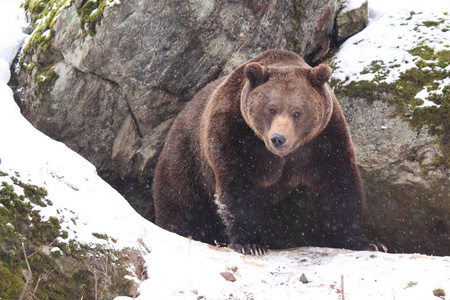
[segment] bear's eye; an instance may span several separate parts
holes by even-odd
[[[300,112],[295,112],[293,115],[294,118],[298,118],[300,116]]]
[[[276,115],[276,110],[272,108],[271,110],[270,108],[270,112],[272,115]]]

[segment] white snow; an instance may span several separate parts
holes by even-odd
[[[442,80],[436,80],[433,82],[438,84],[438,88],[437,89],[432,91],[432,92],[429,91],[430,87],[428,86],[424,87],[424,89],[417,94],[416,94],[415,98],[417,98],[423,100],[424,102],[423,104],[418,106],[420,108],[425,107],[429,107],[434,106],[439,107],[441,106],[427,99],[430,95],[431,94],[438,95],[442,95],[443,93],[443,89],[446,87],[450,86],[450,78],[446,78]]]
[[[349,11],[360,7],[368,0],[347,0],[343,2],[343,6],[342,11],[343,12]]]
[[[111,7],[113,7],[117,5],[120,5],[121,4],[120,0],[108,0],[106,4]]]
[[[428,90],[428,87],[425,87],[424,89],[415,95],[415,98],[423,100],[423,104],[416,106],[419,108],[437,106],[435,107],[439,107],[441,106],[427,99],[429,97],[430,93]],[[442,94],[442,91],[441,92]]]
[[[343,299],[399,299],[437,299],[433,294],[433,289],[442,288],[450,294],[450,257],[433,257],[416,254],[391,254],[353,251],[322,248],[303,248],[281,251],[270,251],[264,258],[241,255],[225,248],[221,249],[187,239],[165,231],[139,216],[123,197],[97,176],[94,166],[62,144],[51,139],[38,131],[23,118],[13,99],[11,90],[6,84],[10,77],[9,67],[25,38],[22,29],[26,26],[18,0],[0,0],[0,170],[12,176],[19,174],[21,181],[43,187],[49,192],[47,198],[54,204],[39,209],[44,217],[55,216],[63,220],[63,225],[70,237],[85,243],[109,243],[94,237],[92,233],[106,233],[118,241],[107,245],[117,248],[130,247],[142,250],[150,278],[140,283],[140,296],[136,299],[197,299],[200,295],[207,299]],[[403,11],[381,15],[385,6],[380,5],[378,9],[379,20],[373,19],[367,29],[355,37],[348,44],[362,43],[366,46],[353,53],[346,62],[344,55],[349,47],[344,46],[340,55],[341,77],[354,76],[364,68],[364,62],[373,60],[373,55],[382,60],[413,64],[413,58],[407,56],[403,50],[414,45],[414,38],[408,38],[402,31],[411,29],[407,26],[391,26],[404,17]],[[236,278],[236,282],[228,282],[219,273],[227,271],[233,273]],[[13,185],[18,193],[24,194],[8,176],[1,176],[0,180]],[[404,36],[404,40],[397,49],[390,39]],[[384,34],[384,40],[376,52],[378,40],[367,38],[371,34],[378,38]],[[403,3],[405,8],[413,5],[411,1],[396,1]],[[303,273],[309,282],[303,284],[299,279]],[[428,1],[426,7],[433,7],[432,1]],[[115,299],[132,299],[126,296]],[[341,70],[352,70],[348,74]],[[53,247],[50,251],[61,251]]]
[[[408,52],[419,46],[429,46],[437,51],[450,50],[450,4],[449,0],[409,1],[374,0],[369,2],[369,22],[367,28],[346,41],[333,60],[336,67],[332,76],[346,84],[352,81],[371,80],[378,78],[378,82],[392,83],[399,79],[401,73],[415,67],[420,58]],[[371,70],[371,65],[374,61],[385,68],[376,71]],[[437,26],[424,26],[429,21],[437,22]],[[416,97],[426,100],[420,97],[428,95],[422,94]],[[446,82],[446,87],[450,84]]]

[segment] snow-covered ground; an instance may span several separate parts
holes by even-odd
[[[40,209],[45,217],[56,216],[63,221],[62,227],[69,232],[69,237],[85,243],[100,243],[105,241],[95,238],[92,233],[106,233],[118,241],[110,247],[133,247],[142,250],[147,265],[149,278],[140,284],[140,299],[214,299],[437,299],[433,294],[433,290],[441,288],[447,293],[446,299],[450,299],[450,257],[432,257],[416,254],[390,254],[319,248],[304,248],[281,251],[271,251],[264,257],[245,256],[223,248],[217,248],[181,237],[163,230],[139,216],[123,197],[97,176],[95,168],[88,162],[62,144],[51,139],[38,131],[22,117],[13,99],[11,90],[6,84],[10,77],[9,68],[15,55],[26,37],[21,31],[26,25],[18,0],[0,0],[0,170],[12,176],[19,174],[21,181],[46,188],[53,205]],[[420,2],[421,8],[412,1],[375,1],[371,7],[371,20],[368,28],[347,42],[342,49],[339,57],[340,71],[334,76],[355,77],[374,59],[395,60],[402,64],[407,60],[413,63],[413,59],[405,57],[404,47],[413,48],[414,37],[409,36],[410,26],[391,26],[410,11],[423,12],[420,17],[439,16],[450,9],[449,0]],[[380,50],[348,54],[352,59],[344,60],[346,48],[351,48],[358,41]],[[236,279],[233,283],[224,279],[222,272],[232,273]],[[0,180],[13,184],[5,175]],[[16,186],[17,193],[21,193],[20,188]],[[402,36],[403,41],[399,42],[398,36]],[[116,299],[130,299],[125,296]]]
[[[367,27],[360,33],[348,39],[333,60],[335,68],[333,76],[344,84],[354,81],[359,81],[363,80],[392,83],[399,79],[402,73],[413,68],[417,68],[422,59],[414,50],[423,46],[431,48],[436,53],[442,50],[450,51],[450,1],[446,0],[416,1],[405,1],[373,0],[369,3],[369,22]],[[448,78],[444,80],[436,80],[437,88],[426,87],[415,96],[425,102],[419,107],[434,106],[440,106],[428,100],[430,93],[441,95],[444,88],[450,86]],[[450,72],[450,64],[444,69],[438,66],[432,68],[428,67],[430,72]],[[429,64],[439,62],[429,59],[424,61]],[[374,69],[372,62],[376,64]]]

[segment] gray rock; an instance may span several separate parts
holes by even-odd
[[[341,42],[364,29],[367,23],[368,19],[368,1],[365,1],[360,7],[351,9],[347,9],[345,5],[338,13],[336,18],[335,33],[335,37],[337,41]]]
[[[356,150],[358,162],[366,190],[366,204],[364,218],[365,227],[371,235],[377,237],[386,244],[389,249],[401,252],[413,252],[440,255],[448,255],[450,247],[449,231],[448,226],[450,211],[450,205],[448,201],[450,193],[450,170],[435,163],[434,158],[442,155],[437,137],[429,133],[426,127],[417,131],[401,118],[387,99],[388,95],[379,95],[378,100],[372,102],[361,98],[346,97],[341,94],[340,102],[348,123]]]
[[[97,167],[99,174],[122,192],[146,218],[152,219],[151,179],[157,159],[172,120],[198,90],[212,80],[231,71],[245,61],[270,48],[285,48],[317,61],[327,53],[335,16],[341,4],[341,0],[299,1],[229,1],[199,0],[181,1],[131,0],[111,7],[111,0],[93,1],[75,0],[67,7],[62,7],[56,17],[31,3],[24,5],[30,13],[29,18],[35,30],[31,41],[25,48],[21,57],[20,70],[13,80],[17,83],[16,97],[24,115],[39,129],[51,137],[64,143],[88,159]],[[39,26],[36,19],[46,19]]]

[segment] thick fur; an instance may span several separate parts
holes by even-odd
[[[363,190],[349,131],[338,103],[327,83],[332,70],[324,64],[311,69],[296,53],[279,50],[269,50],[241,66],[228,76],[211,83],[201,90],[179,115],[170,131],[156,169],[153,186],[157,225],[182,235],[206,242],[225,241],[236,250],[248,253],[260,253],[266,250],[263,215],[273,203],[272,194],[287,194],[301,184],[309,187],[319,217],[324,227],[336,239],[329,245],[354,249],[385,249],[382,244],[365,239],[361,225]]]

